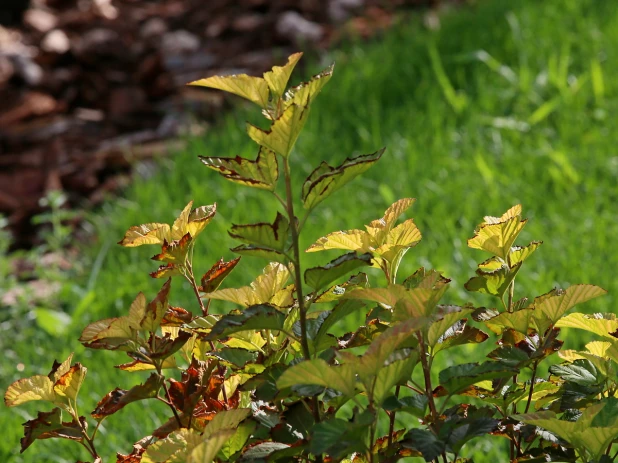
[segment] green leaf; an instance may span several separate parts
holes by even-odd
[[[426,462],[430,462],[437,459],[446,449],[446,444],[430,431],[423,429],[412,429],[406,434],[405,438],[401,443],[404,447],[421,452]]]
[[[136,386],[128,390],[117,388],[110,392],[100,400],[95,409],[91,414],[95,419],[99,420],[107,416],[114,414],[128,404],[137,401],[156,397],[159,390],[163,383],[163,377],[156,373],[152,373],[144,383]]]
[[[340,419],[334,418],[321,422],[314,426],[312,436],[310,443],[311,452],[315,455],[327,453],[332,457],[338,459],[355,452],[364,452],[369,431],[374,420],[374,416],[369,411],[365,411],[355,415],[352,421],[347,421]]]
[[[376,406],[381,406],[383,402],[389,395],[392,388],[398,384],[404,383],[412,377],[412,373],[419,359],[417,351],[413,351],[413,353],[407,358],[400,360],[394,362],[381,369],[375,379],[373,391],[373,398]]]
[[[245,243],[262,248],[272,249],[280,252],[284,251],[288,237],[289,223],[286,217],[278,212],[276,218],[273,224],[265,223],[260,223],[245,225],[233,225],[228,235]]]
[[[277,388],[282,389],[298,385],[316,385],[331,388],[339,391],[351,397],[355,395],[355,379],[354,370],[348,365],[332,366],[322,359],[318,358],[313,360],[303,361],[290,367],[281,375],[277,381]]]
[[[311,209],[359,175],[363,173],[379,160],[385,149],[384,147],[376,152],[371,154],[348,158],[340,165],[336,167],[332,167],[323,161],[309,176],[305,181],[302,188],[302,198],[305,209]]]
[[[332,328],[336,323],[361,308],[365,306],[364,302],[356,300],[341,300],[335,306],[332,311],[330,311],[328,315],[320,327],[314,341],[316,345],[320,344],[323,338],[328,334],[328,330]]]
[[[68,422],[63,422],[61,417],[62,413],[60,408],[55,408],[49,412],[38,412],[37,417],[24,423],[24,436],[21,440],[21,452],[24,452],[36,439],[62,438],[81,442],[83,439],[82,428],[86,423],[84,417],[80,417],[81,424],[74,419]]]
[[[464,286],[468,291],[477,292],[498,296],[498,297],[502,298],[509,286],[516,276],[521,267],[522,261],[512,268],[507,266],[503,266],[498,269],[490,271],[485,271],[477,268],[476,272],[477,276],[470,279]]]
[[[304,274],[305,283],[316,290],[323,288],[345,275],[361,267],[371,265],[372,256],[368,253],[359,255],[353,252],[339,257],[324,266],[307,269]]]
[[[590,315],[579,313],[572,313],[562,317],[555,325],[557,328],[575,328],[587,331],[611,340],[615,340],[617,338],[611,333],[616,333],[618,330],[618,321],[613,314],[600,314]]]
[[[269,88],[272,93],[275,100],[282,96],[286,89],[287,84],[291,74],[297,63],[304,53],[296,53],[289,56],[287,64],[283,66],[274,66],[271,71],[269,71],[263,74],[264,79],[267,83]]]
[[[247,461],[264,460],[268,461],[271,454],[279,450],[287,449],[291,445],[283,443],[268,441],[263,442],[250,446],[243,454],[242,461]]]
[[[381,369],[385,366],[388,359],[396,350],[404,345],[424,323],[424,319],[409,319],[390,327],[374,340],[372,342],[362,356],[358,357],[346,352],[340,351],[339,354],[346,364],[351,364],[365,386],[370,385],[374,377],[378,375]]]
[[[409,413],[418,418],[424,418],[426,415],[425,411],[426,411],[428,403],[428,399],[425,395],[419,394],[414,394],[416,395],[401,397],[391,396],[385,399],[382,405],[383,408],[388,411],[400,411]]]
[[[446,338],[453,336],[457,331],[461,331],[466,325],[458,324],[457,322],[473,312],[475,309],[471,307],[447,306],[440,306],[443,310],[443,314],[437,320],[432,323],[427,332],[426,339],[427,344],[433,349],[439,342],[443,342],[445,337]],[[448,335],[444,336],[448,330]]]
[[[283,113],[280,118],[274,121],[270,130],[263,130],[250,124],[247,125],[247,133],[256,143],[273,151],[285,158],[289,156],[304,125],[309,115],[309,108],[291,104]]]
[[[269,100],[269,87],[266,81],[259,77],[249,76],[245,74],[221,76],[213,76],[205,79],[201,79],[189,83],[188,85],[208,87],[225,91],[239,96],[249,100],[263,108],[267,108]]]
[[[239,254],[243,256],[248,256],[262,258],[267,260],[270,262],[274,262],[285,263],[288,259],[282,252],[263,247],[252,245],[241,245],[234,248],[229,249],[233,252]]]
[[[292,104],[298,105],[302,107],[309,105],[321,91],[325,84],[329,81],[332,76],[334,68],[334,65],[331,66],[311,78],[310,81],[301,83],[297,86],[291,88],[286,92],[284,105],[286,107]]]
[[[564,313],[574,306],[600,296],[605,295],[607,291],[595,285],[583,284],[571,286],[565,290],[553,290],[545,295],[535,298],[533,305],[536,310],[541,311],[554,323],[558,322]]]
[[[396,321],[429,316],[448,287],[445,285],[436,290],[425,288],[418,288],[408,289],[401,285],[396,284],[392,284],[385,288],[362,288],[356,289],[345,294],[342,298],[351,299],[357,299],[374,301],[390,309],[393,309],[393,320]]]
[[[434,355],[441,351],[457,346],[466,344],[479,343],[483,342],[488,339],[488,335],[482,331],[466,324],[466,319],[460,320],[447,330],[439,339],[433,350]]]
[[[344,283],[340,284],[335,284],[320,294],[314,301],[316,303],[323,303],[337,301],[347,292],[355,288],[365,288],[369,286],[367,274],[361,272],[352,276]]]
[[[210,333],[203,339],[210,340],[214,340],[224,338],[241,331],[252,331],[268,329],[273,330],[279,330],[283,329],[285,318],[285,314],[281,312],[271,305],[265,304],[259,304],[247,308],[242,311],[235,311],[222,317],[212,328]]]
[[[64,312],[59,310],[40,308],[35,308],[34,312],[36,316],[36,321],[37,325],[51,335],[57,337],[66,334],[72,322],[71,316]]]
[[[529,355],[525,351],[514,346],[502,346],[489,353],[486,357],[512,367],[520,367],[528,363],[530,359]]]
[[[225,459],[228,459],[242,449],[249,438],[253,433],[257,425],[256,421],[244,421],[236,429],[234,433],[221,448],[221,453]]]
[[[499,424],[499,420],[486,417],[467,419],[462,422],[458,423],[456,427],[450,431],[446,440],[447,448],[455,453],[459,453],[461,449],[466,443],[472,439],[495,431]]]
[[[247,159],[237,156],[233,158],[223,157],[213,157],[199,156],[200,160],[208,167],[218,172],[225,178],[233,182],[251,187],[273,191],[276,186],[279,174],[278,169],[278,164],[275,152],[265,147],[260,147],[256,160]]]
[[[232,430],[237,428],[247,417],[251,415],[251,408],[240,408],[236,409],[218,411],[214,416],[214,418],[207,424],[203,433],[203,438],[208,438],[218,433],[223,430]]]
[[[212,463],[215,459],[216,455],[226,442],[234,435],[235,431],[232,429],[226,429],[209,436],[207,440],[199,444],[188,453],[186,461],[188,463]]]
[[[583,386],[590,386],[602,383],[605,379],[588,359],[579,359],[570,364],[554,365],[550,366],[549,371],[552,374],[561,377],[566,381],[570,381]]]
[[[486,362],[482,364],[474,363],[455,365],[442,370],[439,375],[439,380],[442,387],[450,394],[456,394],[477,383],[484,381],[508,377],[510,377],[518,373],[518,369],[503,364],[492,362]]]

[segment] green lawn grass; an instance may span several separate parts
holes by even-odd
[[[309,219],[302,240],[306,247],[326,232],[358,227],[379,216],[394,199],[410,196],[419,198],[410,213],[423,233],[423,241],[406,256],[399,275],[406,276],[420,266],[438,269],[454,280],[445,300],[452,303],[494,304],[491,300],[464,291],[463,285],[486,254],[467,248],[466,241],[485,214],[498,215],[519,202],[530,220],[518,242],[545,241],[518,278],[517,296],[533,296],[575,283],[594,283],[609,290],[609,295],[586,304],[584,311],[614,311],[618,284],[613,272],[618,266],[618,180],[618,13],[613,0],[487,1],[442,15],[440,31],[427,31],[418,17],[406,20],[371,43],[346,45],[310,67],[315,72],[335,60],[335,76],[313,105],[311,117],[293,155],[293,167],[298,183],[323,159],[334,164],[353,154],[370,153],[385,145],[388,151],[378,165],[325,203]],[[220,257],[234,257],[228,249],[236,244],[225,233],[230,224],[273,220],[275,203],[268,194],[232,184],[200,164],[196,155],[255,155],[256,147],[243,132],[244,119],[256,120],[256,114],[240,108],[209,130],[204,138],[191,140],[189,149],[161,160],[158,171],[149,178],[137,178],[122,196],[107,203],[92,219],[97,231],[97,242],[83,251],[86,272],[65,288],[61,298],[74,324],[61,338],[46,335],[28,318],[18,332],[2,340],[4,355],[0,363],[0,389],[19,377],[47,373],[53,360],[76,351],[76,359],[90,368],[82,394],[82,414],[89,412],[103,395],[118,385],[127,388],[143,379],[111,368],[127,360],[122,354],[86,351],[76,343],[81,328],[91,321],[124,313],[139,290],[151,297],[161,283],[147,277],[157,264],[149,260],[155,248],[122,249],[115,244],[129,226],[151,221],[170,222],[191,198],[197,205],[218,203],[218,215],[198,241],[195,266],[203,272]],[[20,423],[31,418],[36,406],[1,410],[0,460],[20,462],[69,462],[87,458],[76,444],[41,441],[19,456]],[[116,449],[128,453],[132,444],[159,423],[161,408],[145,403],[128,407],[107,421],[101,432],[100,451],[111,462]],[[245,258],[225,284],[242,286],[252,280],[266,262]],[[505,460],[496,454],[500,437],[469,443],[469,452],[476,452],[476,462]],[[189,287],[175,279],[172,303],[196,310]],[[333,256],[319,253],[306,256],[306,264],[323,263]],[[573,333],[567,342],[574,346],[582,341]],[[446,366],[457,356],[441,359]],[[24,363],[25,371],[17,371],[16,364]]]

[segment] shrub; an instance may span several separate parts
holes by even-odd
[[[231,181],[274,194],[281,204],[272,222],[231,226],[230,235],[243,243],[232,250],[239,255],[263,258],[270,263],[248,287],[220,289],[222,282],[241,260],[218,261],[197,281],[192,259],[195,242],[216,214],[216,204],[194,208],[190,202],[172,224],[148,223],[130,228],[119,243],[124,246],[157,245],[162,249],[152,258],[162,264],[151,276],[167,280],[151,301],[140,292],[125,315],[88,324],[79,339],[87,348],[125,351],[132,361],[118,366],[121,370],[151,372],[144,382],[128,390],[116,388],[101,399],[91,416],[96,424],[91,432],[76,406],[87,369],[70,357],[61,363],[55,362],[49,375],[38,375],[12,383],[4,396],[7,407],[35,400],[52,402],[54,408],[25,423],[22,452],[37,439],[68,438],[84,446],[95,461],[101,461],[94,442],[101,423],[128,404],[147,399],[161,401],[170,408],[170,419],[137,443],[129,455],[118,454],[117,462],[316,461],[393,462],[408,455],[431,461],[472,461],[458,456],[471,438],[507,439],[512,462],[558,461],[611,462],[610,451],[618,435],[617,369],[618,357],[618,320],[611,314],[566,313],[574,306],[606,293],[602,288],[588,284],[553,290],[532,299],[515,297],[516,275],[542,242],[519,246],[514,243],[526,223],[519,204],[497,217],[486,216],[467,245],[489,254],[464,287],[497,299],[498,309],[440,304],[450,281],[439,272],[422,268],[403,280],[397,273],[404,254],[422,240],[413,218],[397,222],[416,200],[401,198],[363,229],[329,232],[305,251],[345,251],[324,266],[302,269],[299,237],[308,216],[322,201],[379,161],[385,150],[349,158],[338,167],[321,162],[301,185],[292,185],[290,157],[314,99],[333,74],[332,66],[303,84],[285,89],[301,53],[259,78],[242,75],[210,78],[191,83],[232,92],[257,104],[270,125],[268,131],[248,124],[247,133],[260,146],[256,159],[201,157],[201,162]],[[474,347],[468,351],[475,362],[453,365],[436,374],[434,360],[446,349],[490,340],[498,346],[484,358]],[[586,344],[586,351],[561,350],[560,329],[565,327],[583,329],[603,339]],[[195,291],[196,312],[169,304],[172,279],[186,279]],[[354,331],[337,337],[336,328],[362,310],[366,322]],[[227,301],[241,307],[219,316],[210,311],[212,302]],[[548,379],[541,378],[541,363],[556,352],[564,362],[550,367]],[[387,285],[371,286],[369,275],[359,270],[372,267],[371,280],[383,273]],[[406,427],[399,426],[396,417],[405,417]]]

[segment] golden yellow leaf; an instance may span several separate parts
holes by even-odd
[[[208,87],[225,91],[239,96],[249,100],[257,104],[263,108],[267,108],[269,100],[269,88],[267,83],[263,78],[251,76],[244,74],[221,76],[215,76],[191,82],[187,85]]]
[[[11,384],[8,388],[5,394],[4,399],[6,406],[11,407],[30,401],[43,400],[52,402],[57,399],[53,389],[53,383],[48,376],[41,375],[36,375],[29,378],[19,380]]]

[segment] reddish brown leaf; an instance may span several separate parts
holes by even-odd
[[[168,357],[180,349],[193,335],[189,332],[180,330],[176,338],[172,339],[170,333],[166,333],[163,337],[152,335],[149,340],[149,345],[154,345],[154,352],[150,352],[150,358],[155,359],[164,358]],[[152,336],[154,336],[154,341],[152,340]]]
[[[91,414],[96,420],[112,414],[123,408],[126,405],[132,402],[155,397],[162,384],[162,378],[156,373],[152,373],[149,377],[143,384],[135,386],[129,390],[125,390],[117,388],[109,393],[98,403],[96,408]]]
[[[202,276],[200,290],[202,292],[208,293],[216,290],[238,263],[242,257],[239,257],[231,261],[225,263],[222,257],[215,265],[214,265]]]
[[[167,310],[161,323],[162,326],[179,326],[188,323],[192,320],[192,313],[180,307],[174,307],[170,306]]]
[[[128,455],[124,455],[120,453],[117,453],[117,459],[116,463],[140,463],[141,461],[142,455],[152,441],[153,436],[147,436],[134,444],[132,453]]]
[[[180,240],[174,240],[170,242],[166,240],[163,241],[161,253],[152,257],[152,260],[162,261],[167,263],[184,264],[190,243],[192,242],[192,237],[190,233],[186,233]]]
[[[36,439],[62,438],[80,441],[83,439],[82,430],[82,425],[85,429],[87,425],[84,417],[80,417],[81,424],[74,420],[69,422],[62,422],[60,408],[55,408],[49,412],[38,412],[37,418],[30,420],[23,424],[25,432],[24,436],[21,440],[21,452],[24,452]]]

